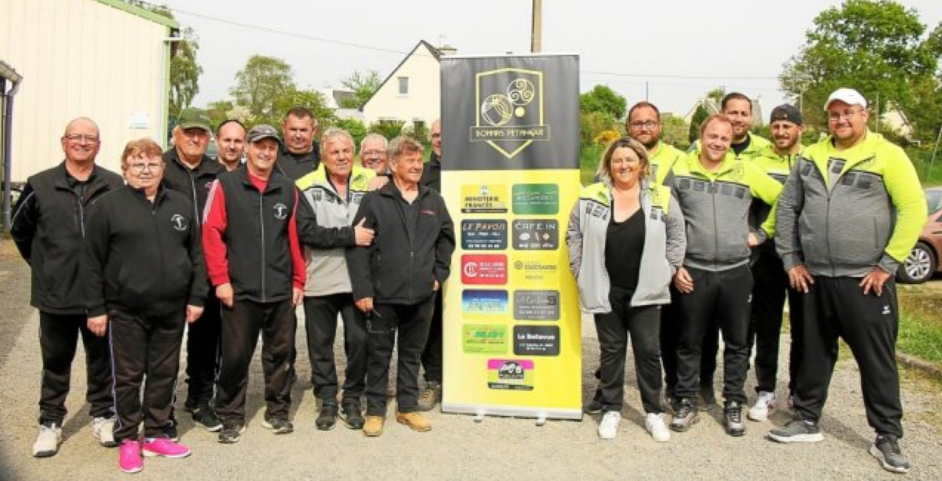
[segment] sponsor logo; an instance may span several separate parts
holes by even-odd
[[[508,199],[507,186],[502,184],[480,184],[478,185],[463,185],[461,189],[462,199],[462,205],[461,212],[466,213],[508,213]]]
[[[559,291],[551,290],[516,290],[514,294],[513,307],[514,319],[519,320],[550,321],[558,321],[560,318],[560,295]]]
[[[462,248],[466,250],[503,250],[507,248],[507,222],[503,220],[498,220],[463,220],[461,224],[461,236]]]
[[[513,351],[515,355],[552,356],[558,356],[560,352],[560,330],[558,326],[538,326],[518,325],[513,327]]]
[[[509,299],[508,292],[504,290],[484,290],[470,289],[462,291],[462,310],[463,314],[484,316],[491,315],[506,315],[509,311]]]
[[[519,250],[556,250],[559,246],[559,241],[558,222],[555,220],[531,219],[519,219],[512,222],[512,226],[513,244],[513,248]]]
[[[462,273],[462,284],[468,284],[502,285],[507,283],[507,260],[505,255],[463,255],[461,259]]]
[[[491,359],[487,361],[488,369],[488,386],[490,389],[505,390],[533,390],[534,386],[534,361],[527,359],[506,360],[500,359]]]
[[[555,184],[517,184],[512,187],[512,205],[513,213],[519,215],[556,215],[559,211],[559,187]]]
[[[509,334],[508,327],[504,325],[488,324],[466,324],[462,326],[462,349],[464,353],[471,354],[507,354],[509,345]]]

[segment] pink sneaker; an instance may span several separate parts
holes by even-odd
[[[119,450],[119,468],[126,473],[136,473],[142,471],[143,467],[143,460],[141,456],[141,443],[135,439],[126,439],[121,443]]]
[[[145,438],[143,445],[143,456],[148,457],[162,456],[169,458],[183,458],[191,455],[191,450],[187,447],[183,445],[166,438]]]

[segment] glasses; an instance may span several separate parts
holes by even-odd
[[[658,122],[652,121],[635,121],[629,123],[630,128],[638,130],[642,130],[644,129],[649,130],[653,130],[658,124]]]
[[[863,111],[859,109],[855,109],[853,110],[846,110],[842,112],[829,112],[828,117],[829,121],[833,122],[837,122],[843,119],[849,120],[855,115]]]
[[[384,153],[384,152],[377,150],[369,150],[361,152],[361,157],[366,158],[375,158],[377,159],[382,157]]]
[[[79,134],[70,134],[64,136],[64,139],[74,142],[79,143],[83,142],[91,143],[95,143],[99,141],[99,137],[95,135]]]
[[[132,172],[142,173],[146,170],[153,172],[160,170],[163,166],[159,163],[133,163],[129,165],[129,170],[134,171]]]

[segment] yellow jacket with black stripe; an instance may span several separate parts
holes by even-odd
[[[655,154],[649,157],[650,173],[649,178],[653,178],[656,184],[663,185],[674,164],[686,156],[686,153],[667,143],[659,141]]]
[[[786,184],[777,209],[778,236],[775,244],[787,270],[803,263],[813,275],[863,277],[877,265],[892,274],[907,257],[918,238],[927,217],[927,207],[923,191],[913,165],[904,151],[878,134],[867,131],[863,140],[849,150],[837,151],[830,137],[803,150]]]

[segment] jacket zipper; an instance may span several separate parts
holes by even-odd
[[[263,209],[264,197],[263,192],[259,189],[259,217],[261,232],[261,280],[262,302],[267,302],[266,294],[265,271],[266,262],[265,251],[265,234],[263,214]]]

